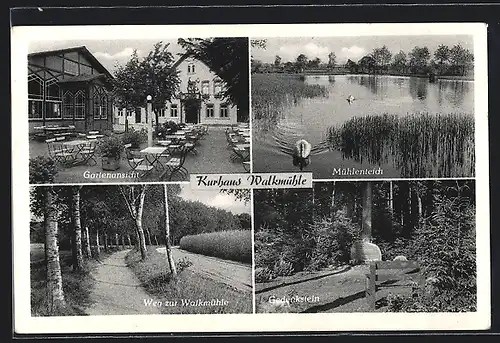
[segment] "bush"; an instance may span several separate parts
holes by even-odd
[[[180,241],[180,248],[192,252],[215,257],[247,263],[252,263],[252,239],[250,230],[234,230],[232,231],[223,231],[184,236]]]
[[[106,137],[100,141],[99,146],[99,148],[102,156],[111,157],[116,157],[116,158],[120,157],[124,149],[122,141],[117,137],[118,136],[112,135],[114,136]]]
[[[357,241],[359,229],[355,223],[348,219],[344,212],[338,211],[333,218],[325,217],[320,220],[314,222],[311,226],[314,238],[316,236],[316,243],[312,253],[311,260],[307,269],[315,270],[320,269],[334,263],[340,264],[349,262],[350,256],[350,250],[353,242]]]
[[[56,162],[52,159],[48,157],[42,156],[39,156],[29,159],[29,184],[51,183],[53,182],[57,173]]]
[[[273,271],[268,268],[265,268],[259,267],[255,269],[255,282],[260,283],[267,282],[271,281],[274,277],[274,275]]]
[[[132,128],[130,128],[129,131],[122,134],[122,143],[125,144],[131,144],[131,148],[135,149],[139,148],[141,143],[145,142],[147,139],[147,132],[143,129],[140,131],[136,131]]]
[[[158,127],[156,134],[160,138],[165,136],[166,135],[172,134],[178,130],[179,130],[180,126],[180,124],[178,124],[175,122],[171,120],[164,123]]]

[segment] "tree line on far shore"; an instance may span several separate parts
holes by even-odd
[[[328,61],[323,61],[318,57],[310,58],[304,53],[299,54],[294,60],[285,62],[281,56],[276,55],[273,63],[267,63],[251,58],[251,73],[317,73],[321,72],[328,73],[346,73],[416,75],[422,75],[432,74],[448,76],[467,76],[472,72],[474,59],[473,53],[459,43],[450,48],[448,45],[440,44],[433,54],[427,46],[415,46],[409,53],[402,50],[393,54],[386,45],[376,48],[368,54],[355,61],[349,58],[345,64],[338,63],[335,52],[329,52]],[[256,48],[265,48],[265,46],[260,46]]]

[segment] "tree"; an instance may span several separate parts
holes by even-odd
[[[406,71],[407,59],[406,53],[402,50],[400,51],[394,55],[392,64],[392,68],[396,71],[401,73]]]
[[[276,55],[275,58],[274,62],[274,66],[279,68],[280,67],[282,62],[282,58],[278,55]]]
[[[378,69],[386,70],[391,60],[392,56],[392,54],[387,47],[387,46],[384,45],[383,47],[374,49],[371,54],[374,60],[375,64]]]
[[[336,54],[334,52],[330,52],[328,56],[328,67],[330,68],[334,68],[336,63]]]
[[[318,68],[321,63],[321,59],[318,57],[315,58],[315,59],[308,61],[307,66],[310,68],[314,69]]]
[[[147,255],[146,244],[144,232],[142,224],[142,218],[144,206],[144,200],[146,192],[148,185],[136,185],[132,186],[119,186],[119,190],[125,202],[130,216],[135,223],[136,235],[142,260],[146,259]]]
[[[166,102],[170,101],[172,97],[176,95],[179,89],[180,80],[178,76],[178,71],[174,68],[174,56],[168,51],[169,45],[157,42],[147,56],[140,60],[135,49],[130,60],[123,66],[117,66],[115,73],[115,83],[114,92],[117,102],[118,109],[143,107],[147,96],[151,95],[153,100],[152,106],[155,116],[155,121],[158,126],[158,118],[160,110],[164,108]]]
[[[358,69],[358,65],[350,59],[348,59],[348,60],[345,65],[345,66],[349,71],[351,73],[357,73]]]
[[[413,73],[426,73],[427,69],[428,62],[430,58],[430,53],[427,47],[421,47],[415,46],[409,54],[409,64],[411,69]]]
[[[237,216],[239,220],[241,228],[245,230],[250,229],[251,229],[251,215],[247,213],[241,213],[237,215]]]
[[[58,224],[57,219],[58,215],[58,211],[56,203],[56,195],[52,187],[43,187],[45,195],[44,217],[45,229],[46,260],[47,262],[47,277],[48,299],[49,312],[52,314],[56,314],[66,306],[65,298],[63,289],[63,285],[59,254],[58,231]]]
[[[304,54],[299,54],[296,59],[295,64],[296,71],[302,73],[307,64],[308,60],[307,56]]]
[[[472,66],[474,60],[474,56],[468,49],[464,49],[460,44],[456,44],[450,51],[450,60],[453,68],[457,74],[462,75],[466,75],[466,70]]]
[[[83,267],[82,239],[82,235],[80,215],[80,191],[82,186],[71,186],[72,194],[72,215],[73,233],[73,237],[72,241],[73,245],[72,248],[73,266],[73,270],[77,271],[81,271]]]
[[[376,67],[375,61],[373,57],[369,55],[366,55],[359,60],[358,64],[362,71],[362,72],[369,73],[373,73],[375,70],[375,65]]]
[[[438,46],[438,47],[434,53],[434,57],[437,62],[442,65],[448,62],[450,57],[450,50],[448,46],[442,44]]]
[[[163,186],[164,191],[164,195],[165,227],[165,237],[166,253],[167,259],[172,276],[174,279],[177,275],[177,273],[175,263],[171,252],[170,239],[170,227],[169,220],[168,197],[168,193],[167,186],[165,183]]]
[[[179,39],[178,42],[186,51],[186,52],[204,63],[225,82],[225,89],[222,95],[227,101],[237,106],[238,110],[238,122],[244,122],[249,120],[249,90],[248,67],[249,63],[248,48],[249,43],[247,38],[241,37],[235,38],[216,38],[202,39],[198,38],[186,39]]]

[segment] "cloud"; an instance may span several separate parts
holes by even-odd
[[[108,60],[117,60],[126,58],[130,58],[133,53],[134,49],[129,47],[127,47],[122,50],[114,54],[112,54],[105,52],[97,52],[93,54],[98,58],[102,58]],[[140,50],[136,50],[139,55],[141,54]]]
[[[324,62],[328,62],[328,54],[330,53],[330,49],[325,46],[320,46],[312,42],[305,45],[284,45],[280,47],[279,51],[279,55],[282,57],[283,61],[295,61],[296,57],[300,54],[305,54],[310,60],[318,57]]]
[[[339,61],[340,62],[344,62],[348,60],[349,59],[356,61],[360,58],[366,54],[366,50],[364,48],[354,45],[353,46],[347,47],[342,47],[342,48],[338,57]]]

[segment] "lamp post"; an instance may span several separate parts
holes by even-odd
[[[151,95],[147,95],[146,101],[147,100],[146,116],[148,135],[148,147],[152,147],[153,145],[152,123],[152,97]]]

